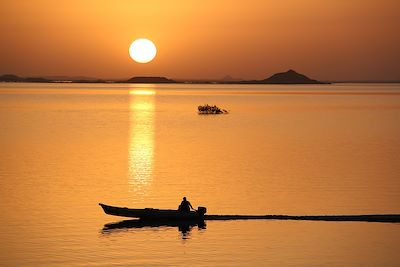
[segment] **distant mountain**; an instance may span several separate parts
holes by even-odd
[[[300,74],[295,71],[290,69],[289,71],[274,74],[268,78],[262,80],[258,80],[242,81],[237,83],[248,84],[324,84],[326,83],[322,82],[308,78],[308,77],[302,74]]]
[[[177,81],[173,80],[163,77],[153,77],[140,76],[136,77],[133,77],[125,81],[122,82],[126,83],[178,83]]]
[[[1,76],[0,77],[0,81],[3,82],[20,82],[24,80],[25,79],[18,76],[11,74],[6,74]]]
[[[302,74],[300,74],[295,71],[291,69],[286,72],[278,73],[277,73],[266,79],[260,81],[260,83],[273,84],[323,84],[323,82],[311,79],[306,76]]]
[[[41,83],[51,82],[51,80],[39,77],[29,77],[25,78],[17,76],[17,75],[10,74],[6,74],[1,76],[0,77],[0,82],[43,82]]]

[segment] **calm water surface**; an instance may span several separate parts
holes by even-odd
[[[400,213],[400,84],[351,84],[296,86],[230,85],[30,84],[1,83],[0,88],[0,266],[395,266],[399,266],[400,224],[345,222],[244,221],[210,221],[204,226],[177,227],[173,226],[104,228],[105,224],[118,222],[124,219],[105,215],[97,204],[103,202],[112,205],[140,207],[176,208],[182,196],[187,196],[194,206],[205,205],[209,214],[288,214],[292,215]],[[218,105],[231,111],[228,115],[197,115],[196,106],[206,103]]]

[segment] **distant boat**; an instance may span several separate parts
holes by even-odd
[[[167,209],[157,209],[149,208],[139,209],[135,209],[123,207],[119,207],[111,206],[100,203],[99,204],[103,209],[106,214],[111,215],[117,216],[137,218],[147,220],[204,220],[204,215],[206,212],[206,207],[199,207],[197,211],[182,212],[182,211]]]
[[[220,108],[215,105],[211,105],[205,104],[207,105],[202,105],[198,106],[198,114],[202,115],[203,114],[227,114],[228,112],[227,110],[223,109]]]

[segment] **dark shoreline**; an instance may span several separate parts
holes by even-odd
[[[258,80],[228,79],[179,79],[175,80],[161,76],[135,76],[128,79],[104,79],[92,77],[79,76],[71,77],[66,76],[54,77],[49,76],[47,77],[23,77],[12,74],[8,74],[0,75],[0,82],[36,83],[89,83],[136,84],[225,84],[240,85],[244,84],[277,85],[302,85],[342,83],[400,83],[400,80],[364,80],[366,81],[358,80],[342,80],[332,81],[328,80],[322,81],[312,79],[291,69],[285,72],[276,73],[269,77],[264,79]]]

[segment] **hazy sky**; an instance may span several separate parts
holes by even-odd
[[[65,75],[81,75],[105,78],[123,78],[140,75],[165,76],[172,78],[221,78],[228,74],[234,77],[248,79],[262,79],[274,73],[292,68],[311,77],[324,80],[363,79],[400,79],[400,0],[248,0],[244,1],[226,0],[167,0],[153,1],[149,0],[135,1],[112,0],[108,1],[12,0],[0,0],[0,74],[11,73],[24,76]],[[158,53],[154,61],[147,64],[135,63],[129,56],[128,50],[132,41],[140,37],[150,38],[157,45]]]

